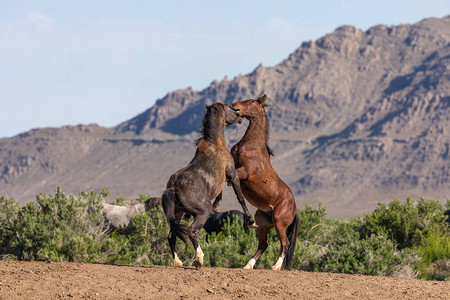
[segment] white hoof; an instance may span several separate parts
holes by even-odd
[[[173,265],[176,266],[181,267],[183,266],[183,262],[177,258],[173,260]]]
[[[257,261],[253,258],[249,260],[247,264],[244,268],[245,269],[253,269],[254,266],[256,262]]]
[[[284,258],[284,256],[280,256],[277,261],[277,262],[272,268],[272,270],[279,271],[277,270],[281,270],[282,265]]]

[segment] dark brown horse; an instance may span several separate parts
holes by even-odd
[[[299,222],[294,196],[292,192],[285,182],[281,180],[271,165],[270,158],[272,152],[267,143],[269,138],[269,126],[263,105],[266,99],[265,95],[256,100],[252,99],[233,103],[231,107],[239,115],[249,120],[249,125],[242,139],[232,147],[231,153],[233,157],[243,193],[248,202],[258,208],[254,218],[257,224],[258,250],[246,265],[244,269],[252,269],[257,261],[268,246],[267,239],[267,234],[270,228],[274,227],[281,243],[281,252],[278,260],[272,269],[279,270],[284,262],[285,269],[291,269],[293,262],[293,257],[296,241]]]
[[[194,246],[196,253],[195,266],[200,267],[203,263],[203,253],[197,241],[197,233],[203,226],[211,214],[213,207],[211,200],[216,199],[214,204],[217,208],[225,182],[228,181],[233,187],[239,202],[243,209],[249,224],[253,223],[251,216],[246,206],[239,182],[233,159],[226,146],[224,135],[224,128],[241,120],[229,106],[221,103],[216,103],[208,107],[202,122],[201,136],[196,143],[197,149],[194,157],[189,164],[172,175],[167,184],[166,189],[162,196],[162,205],[170,226],[170,230],[168,239],[173,257],[174,266],[182,266],[183,264],[177,255],[175,248],[177,236],[186,244],[188,236]],[[192,215],[195,219],[189,228],[180,222],[184,214]]]

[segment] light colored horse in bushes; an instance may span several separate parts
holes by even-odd
[[[123,206],[113,205],[108,203],[104,203],[102,211],[106,223],[107,223],[111,230],[121,227],[127,227],[132,225],[132,220],[133,216],[139,214],[143,212],[150,212],[151,209],[161,205],[161,197],[152,197],[144,202],[132,204],[127,206]]]

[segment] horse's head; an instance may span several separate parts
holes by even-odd
[[[241,124],[242,122],[242,117],[237,114],[230,106],[231,105],[225,105],[225,116],[224,114],[225,120],[226,126],[227,126],[238,123]]]
[[[235,102],[230,106],[232,110],[234,110],[235,114],[241,117],[244,117],[248,119],[253,118],[257,116],[261,113],[265,114],[264,113],[263,103],[264,103],[266,99],[266,95],[264,93],[264,95],[257,99],[252,99]]]
[[[205,105],[207,110],[211,108],[212,109],[213,108],[224,111],[223,112],[225,125],[227,126],[238,123],[240,124],[242,122],[242,118],[239,116],[237,114],[229,105],[226,105],[218,102],[211,105],[212,106]]]

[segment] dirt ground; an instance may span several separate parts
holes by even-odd
[[[381,277],[322,273],[313,273],[298,271],[246,270],[238,269],[210,268],[196,269],[192,267],[183,268],[162,266],[127,266],[74,263],[20,262],[0,261],[0,299],[210,299],[266,299],[270,298],[283,299],[450,299],[450,283]]]

